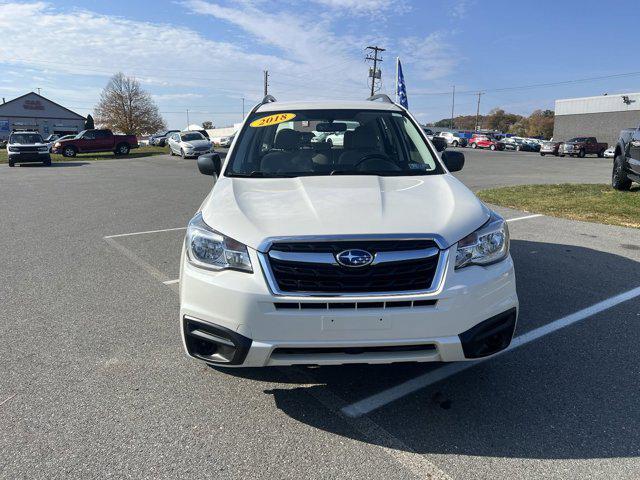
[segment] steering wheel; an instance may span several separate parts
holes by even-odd
[[[391,170],[393,171],[400,170],[397,164],[391,160],[390,160],[388,156],[380,153],[372,153],[364,156],[357,162],[353,166],[353,170],[357,169],[364,163],[370,160],[374,159],[378,159],[383,161],[387,163],[393,167]]]

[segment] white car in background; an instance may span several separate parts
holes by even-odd
[[[615,151],[616,145],[611,145],[613,146],[609,146],[604,152],[603,156],[606,158],[613,158],[615,155]]]
[[[366,102],[277,102],[269,95],[250,112],[224,162],[216,153],[198,157],[198,170],[213,177],[214,186],[188,225],[182,248],[180,275],[180,333],[188,356],[213,365],[243,367],[364,363],[459,361],[490,356],[509,347],[516,324],[518,305],[513,262],[509,254],[508,224],[450,173],[462,169],[465,155],[458,151],[445,151],[439,155],[409,111],[380,94]],[[319,132],[345,131],[347,121],[357,125],[342,147],[326,148],[326,142],[307,142],[310,124]]]
[[[170,134],[167,138],[167,142],[171,155],[180,155],[182,158],[195,157],[212,151],[212,143],[199,132],[195,131],[184,131]]]
[[[463,147],[467,145],[467,140],[458,136],[452,132],[441,132],[437,135],[447,140],[447,145],[454,147],[462,146]]]

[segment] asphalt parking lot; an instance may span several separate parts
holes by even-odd
[[[533,215],[527,212],[499,209],[509,220],[521,308],[514,349],[481,363],[215,370],[184,357],[177,332],[178,302],[175,282],[184,227],[210,188],[211,179],[198,174],[194,161],[161,156],[142,159],[54,164],[53,168],[0,166],[0,226],[0,286],[2,330],[0,376],[0,478],[416,478],[495,479],[638,478],[640,470],[640,405],[636,399],[640,383],[640,231]],[[514,183],[609,182],[611,160],[598,158],[568,159],[525,153],[465,150],[467,162],[459,177],[473,189]]]

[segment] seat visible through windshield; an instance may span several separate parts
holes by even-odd
[[[256,113],[249,119],[240,134],[239,142],[232,154],[226,176],[283,177],[311,175],[424,175],[443,172],[441,167],[415,125],[404,113],[398,112],[366,110],[306,110],[271,113]]]

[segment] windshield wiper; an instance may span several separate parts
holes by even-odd
[[[422,175],[426,175],[430,172],[423,170],[413,170],[391,171],[370,171],[348,170],[334,170],[330,172],[330,175],[362,175],[385,176],[409,176]]]
[[[249,173],[233,172],[229,173],[227,176],[233,177],[254,178],[291,178],[299,175],[292,174],[274,173],[268,173],[260,171],[253,171]]]

